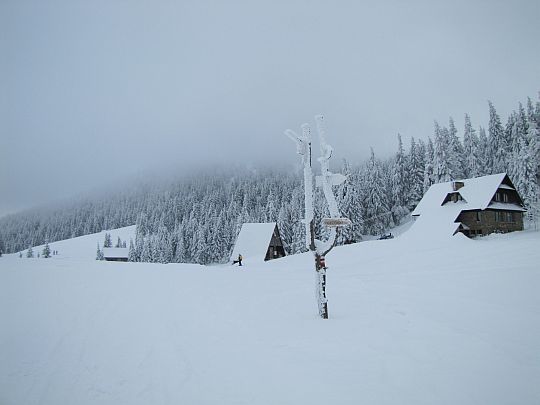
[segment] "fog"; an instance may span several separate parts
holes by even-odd
[[[475,126],[487,124],[487,99],[491,100],[503,118],[528,96],[535,97],[540,89],[539,1],[464,1],[440,2],[282,1],[38,1],[4,0],[0,5],[0,215],[147,173],[178,171],[218,164],[291,164],[297,161],[294,146],[282,132],[313,120],[314,114],[325,114],[329,140],[338,156],[359,162],[368,156],[370,145],[380,157],[395,152],[398,131],[407,143],[410,137],[425,138],[433,132],[433,119],[445,122],[452,115],[461,131],[464,113],[469,113]]]

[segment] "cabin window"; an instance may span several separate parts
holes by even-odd
[[[501,213],[499,211],[495,211],[495,221],[497,222],[501,222]]]
[[[480,222],[481,220],[481,213],[482,212],[478,211],[476,213],[476,221]]]
[[[500,202],[501,200],[501,195],[498,191],[495,195],[495,201]]]
[[[506,204],[508,201],[508,194],[504,193],[503,196],[503,200]]]
[[[513,219],[513,213],[511,212],[506,212],[506,222],[514,222]]]

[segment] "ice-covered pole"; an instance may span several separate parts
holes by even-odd
[[[315,240],[314,229],[314,210],[313,177],[311,153],[311,145],[312,141],[310,128],[308,124],[302,125],[302,136],[297,135],[293,130],[286,130],[285,134],[296,143],[298,154],[302,156],[304,170],[305,212],[305,228],[306,246],[314,255],[317,279],[316,290],[319,314],[322,319],[328,319],[328,308],[326,294],[326,270],[325,255],[334,247],[337,237],[337,226],[343,226],[348,220],[340,217],[338,206],[331,186],[340,184],[347,178],[339,174],[334,174],[329,171],[329,163],[333,150],[331,146],[326,143],[326,135],[322,115],[315,116],[320,142],[321,155],[318,160],[321,166],[321,175],[317,177],[317,185],[321,186],[330,211],[330,218],[325,220],[325,224],[331,227],[329,238],[325,241]]]
[[[339,218],[340,214],[336,200],[331,188],[333,175],[329,170],[329,161],[332,156],[333,149],[330,145],[326,143],[326,132],[324,124],[324,117],[320,115],[315,116],[319,136],[321,156],[318,159],[321,166],[321,184],[325,198],[327,201],[331,218]]]
[[[345,177],[340,174],[334,174],[329,171],[329,162],[334,150],[326,141],[326,131],[324,123],[324,117],[320,114],[315,117],[319,139],[321,155],[318,159],[321,167],[321,175],[317,177],[317,182],[321,187],[326,200],[331,218],[340,218],[340,214],[336,200],[332,190],[332,185],[336,185],[344,181]],[[316,250],[319,255],[324,256],[332,249],[335,244],[337,237],[337,228],[332,226],[328,239],[324,242],[316,240]]]
[[[288,128],[284,133],[297,144],[297,152],[302,158],[304,178],[304,194],[305,216],[304,220],[305,228],[305,244],[307,249],[314,250],[314,241],[312,235],[314,213],[313,196],[313,177],[311,157],[312,149],[311,151],[312,140],[310,127],[307,123],[302,125],[302,135],[300,136]]]

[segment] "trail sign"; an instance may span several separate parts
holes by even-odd
[[[351,224],[351,221],[347,218],[324,218],[323,221],[324,225],[330,228],[334,228],[347,226]]]
[[[329,176],[327,176],[327,180],[330,185],[333,186],[337,186],[343,183],[347,178],[348,177],[340,173],[334,173]],[[317,187],[322,187],[323,182],[322,181],[322,176],[316,176],[315,179],[315,183]]]

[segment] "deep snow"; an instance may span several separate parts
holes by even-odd
[[[459,236],[443,241],[421,241],[405,234],[397,239],[367,242],[337,248],[327,257],[330,320],[317,319],[314,271],[310,254],[293,256],[261,264],[244,263],[243,267],[98,262],[86,259],[19,259],[16,255],[0,257],[0,404],[477,404],[540,404],[540,233],[526,231],[471,240]]]

